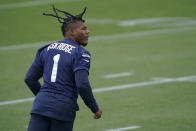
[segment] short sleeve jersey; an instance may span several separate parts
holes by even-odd
[[[52,43],[38,50],[34,64],[40,72],[43,72],[43,77],[44,83],[41,88],[40,91],[44,91],[49,92],[61,94],[69,97],[73,97],[73,96],[77,98],[78,94],[75,82],[74,73],[79,70],[84,70],[89,71],[90,65],[90,53],[85,49],[80,46],[73,41],[68,39],[65,39],[65,40]]]

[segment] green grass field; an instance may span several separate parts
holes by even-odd
[[[84,18],[89,29],[91,38],[87,48],[91,53],[92,57],[90,75],[91,84],[93,89],[104,88],[109,88],[115,86],[129,85],[129,88],[102,92],[95,92],[95,96],[100,106],[103,110],[103,115],[101,119],[97,120],[93,120],[93,115],[79,97],[80,110],[77,114],[74,127],[74,131],[101,131],[132,126],[140,126],[136,131],[196,131],[196,29],[196,0],[144,0],[140,1],[136,0],[76,0],[74,1],[36,0],[37,5],[28,2],[24,0],[0,0],[0,88],[0,131],[26,131],[30,117],[29,113],[33,102],[28,102],[5,105],[1,105],[1,102],[34,97],[23,81],[27,70],[31,64],[35,56],[36,50],[49,41],[63,40],[60,29],[60,25],[55,18],[42,16],[43,12],[51,12],[51,4],[55,3],[56,7],[77,14],[81,12],[86,5],[88,8]],[[103,75],[121,73],[123,72],[130,72],[134,74],[130,76],[114,78],[109,79],[103,78]],[[163,81],[165,80],[173,80],[169,82],[160,82],[156,84],[149,84],[150,82]]]

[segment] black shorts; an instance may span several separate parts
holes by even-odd
[[[74,121],[67,121],[69,122],[57,120],[47,117],[36,114],[31,114],[31,117],[28,128],[28,131],[72,131],[73,127],[73,125]]]

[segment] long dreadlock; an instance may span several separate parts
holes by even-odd
[[[55,7],[53,4],[53,10],[55,14],[56,15],[52,14],[49,14],[43,13],[43,15],[48,16],[56,17],[59,22],[62,23],[61,30],[63,34],[63,36],[65,36],[68,29],[68,25],[72,24],[70,23],[75,23],[76,21],[80,21],[85,22],[84,18],[83,20],[82,17],[86,11],[86,6],[83,11],[83,12],[77,15],[75,15],[75,16],[65,11],[60,10],[56,8]],[[66,17],[67,18],[60,17],[58,14],[58,12],[63,13]]]

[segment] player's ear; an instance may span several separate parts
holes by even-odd
[[[66,34],[72,36],[73,31],[69,28],[66,32]]]
[[[75,36],[76,32],[77,31],[73,28],[71,28],[69,29],[69,33],[71,36]]]

